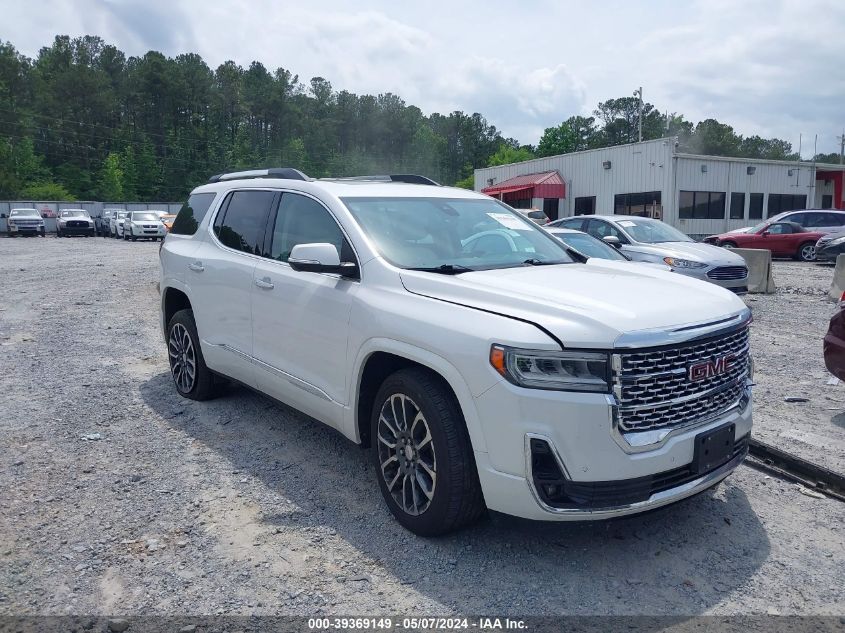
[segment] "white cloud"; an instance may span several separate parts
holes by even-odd
[[[393,92],[427,112],[459,110],[480,112],[506,135],[535,144],[543,130],[573,114],[588,114],[599,100],[626,95],[642,84],[646,99],[661,110],[679,112],[694,122],[710,116],[732,125],[739,133],[782,137],[797,145],[798,134],[820,134],[819,151],[834,151],[843,123],[845,76],[839,69],[840,44],[845,21],[845,4],[839,0],[702,0],[689,4],[663,0],[637,4],[623,0],[605,0],[599,13],[592,5],[532,0],[515,5],[497,0],[481,5],[432,0],[428,3],[399,3],[377,0],[352,5],[336,0],[318,0],[294,5],[267,0],[240,3],[205,0],[41,0],[36,3],[14,3],[4,11],[5,34],[21,51],[33,56],[57,34],[98,34],[135,56],[154,47],[169,55],[195,50],[213,67],[230,58],[245,66],[257,59],[270,69],[285,67],[305,81],[316,75],[329,79],[335,88],[362,93]]]

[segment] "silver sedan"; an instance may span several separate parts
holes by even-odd
[[[597,215],[583,215],[558,220],[546,228],[551,228],[556,226],[583,231],[618,248],[634,261],[668,264],[675,272],[716,284],[738,293],[746,293],[748,271],[744,260],[741,256],[726,249],[694,241],[682,232],[659,220],[637,216],[615,215],[611,216]]]

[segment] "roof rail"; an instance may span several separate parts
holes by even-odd
[[[424,176],[413,174],[386,174],[384,175],[374,175],[356,176],[332,178],[328,178],[325,180],[350,181],[369,181],[392,182],[398,182],[410,184],[416,184],[436,186],[441,186],[436,181]]]
[[[271,178],[308,181],[312,179],[302,172],[296,169],[284,167],[282,168],[268,168],[252,170],[231,172],[227,172],[215,175],[209,178],[208,183],[215,183],[223,181],[244,179],[261,178]]]

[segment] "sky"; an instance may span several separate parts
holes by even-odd
[[[229,59],[245,66],[256,59],[272,70],[281,66],[298,75],[303,84],[316,75],[327,78],[336,90],[375,94],[391,91],[426,112],[480,112],[506,136],[535,145],[544,130],[575,114],[590,115],[600,100],[631,95],[641,85],[645,100],[664,112],[680,113],[694,123],[709,117],[732,125],[737,133],[787,139],[796,151],[803,134],[802,156],[811,157],[816,134],[819,152],[839,152],[839,136],[845,128],[845,71],[841,46],[845,35],[845,0],[599,0],[581,2],[544,0],[466,2],[431,0],[427,2],[311,0],[307,2],[215,0],[0,0],[0,37],[31,58],[57,34],[98,35],[130,55],[141,55],[151,48],[172,56],[185,52],[198,52],[212,68]]]

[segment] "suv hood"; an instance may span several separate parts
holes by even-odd
[[[657,244],[650,244],[638,243],[624,246],[623,250],[626,254],[637,253],[654,256],[659,258],[668,257],[674,257],[692,260],[713,265],[728,266],[745,266],[745,261],[741,256],[723,248],[700,242],[665,242]]]
[[[746,310],[745,304],[733,293],[713,284],[658,270],[643,272],[640,267],[626,263],[598,262],[594,264],[571,264],[521,267],[464,273],[453,276],[406,270],[401,271],[402,284],[410,292],[531,322],[550,332],[568,347],[611,349],[620,335],[639,331],[672,329],[686,325],[710,322],[730,317]]]

